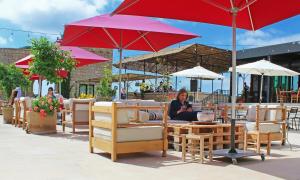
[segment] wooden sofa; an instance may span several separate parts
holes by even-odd
[[[281,144],[285,144],[286,128],[286,107],[282,106],[272,105],[274,106],[263,106],[257,105],[255,106],[251,106],[248,111],[247,118],[249,122],[246,123],[246,130],[244,142],[244,149],[246,150],[250,144],[255,147],[257,152],[260,153],[261,144],[267,144],[267,154],[270,154],[271,142],[275,141],[279,141]]]
[[[69,104],[64,111],[63,109],[62,112],[62,126],[64,133],[65,131],[65,126],[69,126],[72,127],[72,132],[75,133],[76,127],[79,127],[88,129],[89,121],[89,103],[95,101],[95,99],[70,99]]]
[[[167,104],[161,104],[161,106],[152,106],[130,105],[128,103],[120,102],[96,102],[94,105],[91,101],[89,111],[89,129],[90,127],[89,136],[89,148],[91,153],[93,153],[95,148],[111,154],[111,160],[116,162],[118,154],[152,151],[162,151],[162,156],[166,156],[167,146],[167,110],[168,112]],[[160,122],[151,123],[151,121],[142,123],[140,122],[130,122],[135,119],[130,117],[128,111],[133,111],[133,114],[137,115],[137,119],[140,119],[141,113],[146,111],[141,110],[163,110],[163,120]],[[139,113],[134,113],[137,109]]]

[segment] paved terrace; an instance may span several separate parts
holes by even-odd
[[[119,179],[142,180],[161,179],[182,180],[218,179],[226,180],[227,179],[273,179],[300,179],[300,134],[295,132],[290,132],[289,136],[294,148],[291,152],[287,146],[283,147],[277,144],[273,144],[271,154],[264,163],[260,159],[260,157],[256,157],[240,160],[238,165],[232,165],[227,159],[216,159],[211,163],[205,164],[181,162],[180,153],[172,151],[168,151],[168,157],[162,158],[158,152],[150,153],[141,153],[121,156],[118,162],[114,163],[110,160],[108,155],[100,153],[92,154],[88,153],[88,137],[87,133],[79,133],[75,134],[67,133],[62,133],[61,126],[58,126],[58,133],[53,135],[39,135],[27,134],[22,130],[7,124],[2,124],[2,116],[0,116],[0,180],[11,180],[13,179],[24,180],[28,179],[33,180],[89,180],[100,179],[104,180]]]

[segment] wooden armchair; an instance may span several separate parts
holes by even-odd
[[[76,126],[77,127],[82,127],[88,129],[89,121],[89,103],[96,101],[93,99],[71,99],[70,102],[70,109],[68,109],[62,110],[62,122],[63,132],[65,132],[65,126],[69,126],[72,127],[72,132],[75,133]]]
[[[128,105],[124,103],[108,102],[98,102],[94,104],[90,102],[89,115],[89,129],[90,127],[89,136],[89,143],[90,152],[93,153],[95,147],[111,154],[111,160],[116,162],[118,154],[153,151],[162,151],[162,156],[166,156],[167,146],[167,115],[168,109],[166,104],[159,106],[150,106]],[[131,122],[127,112],[133,110],[163,110],[163,119],[161,123],[135,123]]]
[[[277,88],[276,91],[276,98],[278,103],[282,103],[286,102],[287,98],[287,96],[286,95],[281,93],[279,88]]]
[[[244,147],[245,151],[251,144],[254,148],[256,148],[257,153],[260,153],[260,150],[261,144],[267,144],[267,154],[269,155],[270,154],[271,142],[274,141],[278,141],[282,143],[280,144],[285,144],[286,128],[286,108],[282,106],[276,107],[262,107],[258,105],[257,104],[255,111],[256,111],[255,116],[255,122],[247,122],[246,125],[246,129],[244,141]],[[264,116],[265,117],[260,117],[260,116]],[[261,112],[265,111],[265,113]]]
[[[291,97],[291,103],[295,103],[293,102],[298,103],[299,101],[300,93],[300,89],[299,87],[297,93],[293,94],[292,92]]]
[[[17,126],[19,122],[20,112],[20,103],[18,99],[15,99],[14,102],[13,106],[14,110],[14,113],[12,121],[12,125],[13,125]]]

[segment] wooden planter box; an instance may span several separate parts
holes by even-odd
[[[4,123],[8,123],[9,124],[11,123],[13,118],[14,108],[12,107],[2,107],[2,110]]]
[[[28,122],[27,127],[27,132],[35,134],[45,134],[56,133],[57,115],[57,113],[56,112],[51,115],[46,115],[46,116],[42,118],[40,117],[40,113],[36,112],[31,112],[27,111],[26,113],[27,113]]]

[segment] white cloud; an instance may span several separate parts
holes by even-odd
[[[237,36],[237,44],[239,45],[256,47],[263,46],[278,44],[296,41],[300,41],[300,33],[290,35],[282,36],[282,34],[284,34],[279,31],[272,29],[271,30],[265,31],[259,30],[252,32],[253,31],[248,31]],[[278,35],[281,35],[281,37],[278,37]]]
[[[7,38],[0,36],[0,45],[7,45],[9,43],[13,42],[13,38],[11,37]]]
[[[114,3],[120,0],[22,0],[24,1],[16,0],[0,0],[0,5],[1,9],[0,14],[0,19],[7,21],[16,25],[23,29],[35,31],[41,31],[49,33],[57,33],[63,29],[63,25],[70,22],[94,16],[104,12],[106,6],[110,3]]]

